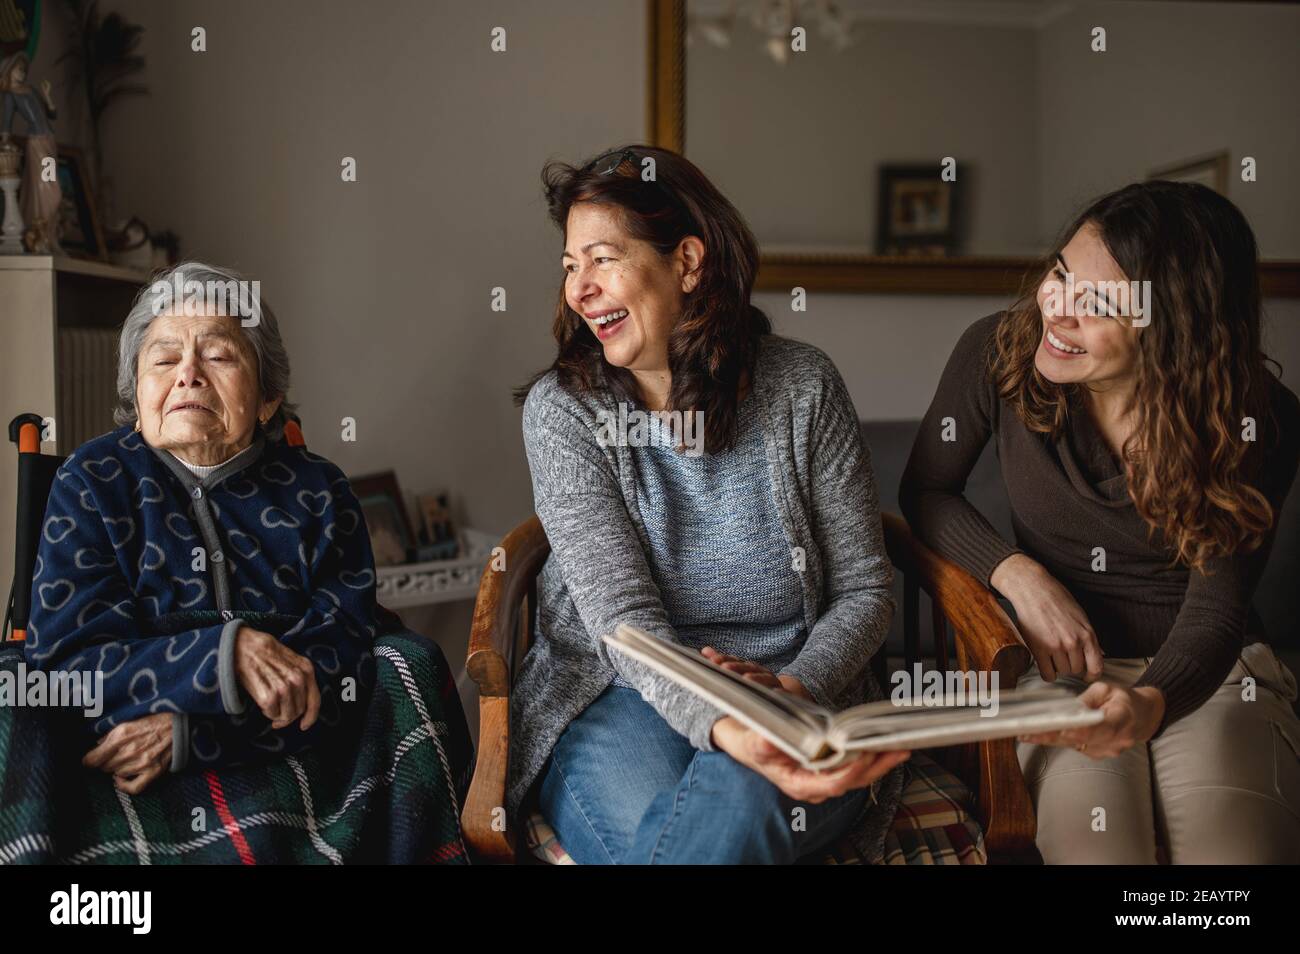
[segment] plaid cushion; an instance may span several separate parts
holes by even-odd
[[[982,829],[965,807],[971,803],[970,792],[962,781],[924,753],[916,752],[905,765],[907,779],[893,826],[886,838],[881,864],[902,865],[930,865],[987,864]],[[525,822],[525,844],[532,857],[546,864],[570,865],[576,864],[560,843],[554,830],[538,811],[533,811]],[[865,860],[844,838],[819,860],[823,864],[861,864]]]

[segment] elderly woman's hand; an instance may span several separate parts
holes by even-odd
[[[84,757],[81,764],[113,775],[115,788],[132,795],[138,794],[169,768],[172,757],[172,713],[162,712],[126,722],[115,727],[101,738],[95,747]]]
[[[319,713],[321,700],[313,666],[308,659],[283,645],[275,636],[242,625],[235,639],[234,666],[239,684],[247,690],[264,715],[272,721],[272,728],[282,729],[301,716],[300,729],[305,730],[315,723]]]

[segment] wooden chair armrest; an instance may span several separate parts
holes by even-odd
[[[958,667],[964,671],[986,671],[998,674],[998,689],[1012,689],[1033,661],[1015,626],[989,589],[958,565],[934,552],[913,535],[904,519],[893,513],[882,514],[887,547],[895,566],[912,575],[932,599],[935,610],[946,616],[954,631]],[[1039,856],[1034,843],[1037,822],[1015,751],[1014,739],[989,740],[967,750],[972,758],[964,760],[963,780],[976,791],[976,814],[985,832],[986,849],[992,861],[1036,861]]]
[[[509,533],[499,545],[504,569],[498,569],[498,554],[491,560],[481,576],[472,623],[466,665],[467,670],[478,686],[480,697],[499,696],[508,697],[514,654],[518,648],[518,619],[516,610],[523,601],[550,551],[549,545],[539,519],[535,515]]]
[[[516,656],[526,652],[529,629],[527,596],[550,549],[539,519],[535,515],[508,534],[482,574],[471,628],[466,668],[479,690],[479,733],[475,768],[461,817],[463,836],[471,853],[479,862],[512,863],[516,857],[515,820],[507,817],[506,802],[509,744],[509,693]]]
[[[914,536],[903,517],[885,512],[882,516],[887,547],[895,566],[914,576],[952,625],[955,632],[960,664],[965,668],[999,673],[1000,688],[1012,688],[1021,674],[1029,668],[1031,657],[1015,626],[989,589],[958,565],[933,551]]]

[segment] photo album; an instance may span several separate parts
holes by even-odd
[[[694,649],[664,640],[624,623],[602,638],[610,647],[633,658],[713,704],[772,742],[804,767],[815,770],[830,770],[852,759],[856,753],[935,748],[970,742],[1058,731],[1096,724],[1104,719],[1103,710],[1086,707],[1069,688],[1052,686],[1029,690],[997,692],[995,706],[976,704],[965,694],[945,694],[941,705],[896,702],[890,699],[859,705],[836,713],[788,692],[773,690],[717,665]]]

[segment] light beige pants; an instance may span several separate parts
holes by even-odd
[[[1167,861],[1176,864],[1247,864],[1300,863],[1300,721],[1291,707],[1297,696],[1296,678],[1265,643],[1248,645],[1223,684],[1201,707],[1168,727],[1160,737],[1109,759],[1096,761],[1071,748],[1017,743],[1017,754],[1037,813],[1037,845],[1046,864],[1155,864],[1157,843],[1165,847]],[[1137,680],[1152,658],[1105,659],[1102,679],[1128,688]],[[1034,666],[1017,684],[1027,688],[1045,684]],[[1253,702],[1243,698],[1247,676],[1255,680]],[[1057,679],[1081,689],[1085,684],[1072,676]]]

